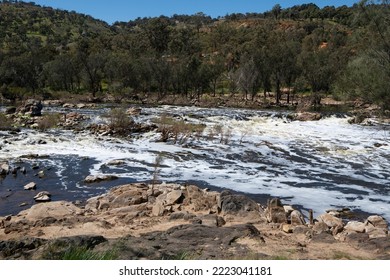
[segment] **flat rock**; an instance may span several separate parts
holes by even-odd
[[[84,180],[85,183],[95,183],[103,181],[110,181],[118,179],[118,177],[114,175],[88,175]]]
[[[35,190],[36,188],[36,183],[32,182],[28,183],[28,184],[24,186],[24,190]]]
[[[50,202],[42,204],[42,203],[34,205],[29,209],[20,213],[25,215],[26,219],[31,220],[38,220],[43,219],[47,217],[51,217],[61,219],[67,216],[76,215],[81,212],[81,209],[71,203],[63,201],[58,201],[54,202]]]
[[[164,259],[177,259],[178,256],[197,259],[230,259],[248,256],[248,246],[235,241],[242,239],[248,240],[259,245],[264,244],[264,240],[260,232],[252,225],[247,224],[228,227],[213,227],[197,224],[181,225],[171,228],[166,231],[150,232],[137,237],[129,236],[121,239],[121,248],[119,252],[119,259],[138,259],[142,258],[151,260],[155,259],[159,260]],[[113,245],[107,244],[109,249]]]
[[[344,228],[348,231],[351,231],[359,233],[364,233],[365,231],[365,227],[366,227],[365,223],[354,221],[349,221]]]

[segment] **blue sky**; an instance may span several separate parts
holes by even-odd
[[[63,9],[87,14],[110,23],[117,21],[128,21],[140,17],[151,17],[163,15],[170,16],[174,14],[194,14],[198,12],[202,12],[213,17],[223,16],[230,13],[263,12],[271,9],[276,4],[280,4],[284,9],[291,6],[305,3],[314,3],[321,7],[329,5],[340,6],[344,5],[351,6],[359,0],[332,0],[328,1],[318,0],[307,0],[309,1],[297,0],[279,1],[271,0],[267,1],[259,0],[34,0],[30,0],[40,5]]]

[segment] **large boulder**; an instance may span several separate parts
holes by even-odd
[[[233,194],[229,191],[224,190],[220,195],[219,205],[222,214],[242,214],[244,215],[249,212],[259,212],[260,208],[258,204],[257,203],[246,196]]]
[[[366,223],[375,227],[375,228],[379,228],[383,229],[388,230],[388,224],[386,220],[382,217],[377,215],[372,216],[368,217]]]
[[[293,210],[290,215],[291,225],[296,226],[305,225],[306,223],[305,219],[303,215],[300,211],[296,210]]]
[[[42,114],[41,112],[43,108],[43,106],[40,100],[28,99],[20,106],[16,109],[16,113],[22,114],[24,115],[28,115],[32,117],[39,116],[43,115]]]
[[[366,227],[365,223],[360,222],[356,221],[349,221],[344,228],[347,231],[359,233],[364,233],[366,231],[365,228]]]
[[[63,219],[64,217],[73,216],[78,214],[82,212],[80,208],[71,203],[63,201],[59,201],[55,202],[51,202],[43,204],[42,203],[34,205],[30,209],[20,212],[29,220],[41,220],[47,217],[52,217],[58,219]]]
[[[324,214],[323,214],[318,217],[318,221],[325,223],[329,228],[343,227],[344,225],[342,221],[342,219],[336,217],[330,214],[326,213]]]
[[[321,119],[322,117],[323,116],[319,113],[303,112],[304,113],[299,113],[295,115],[293,119],[299,121],[317,121]]]

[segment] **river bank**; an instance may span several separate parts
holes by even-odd
[[[110,252],[110,258],[117,259],[390,259],[390,240],[387,221],[379,216],[371,216],[364,221],[355,221],[345,222],[343,216],[349,213],[344,210],[333,209],[310,220],[305,219],[301,213],[289,205],[283,205],[279,199],[271,199],[267,205],[261,205],[245,196],[234,194],[226,190],[220,193],[190,185],[162,184],[131,184],[112,188],[107,194],[91,198],[83,205],[77,205],[64,201],[40,203],[15,215],[0,218],[0,259],[53,259],[60,258],[76,248],[83,248],[96,256]]]

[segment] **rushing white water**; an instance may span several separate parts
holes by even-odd
[[[92,195],[91,186],[83,184],[82,179],[89,174],[116,174],[125,180],[142,181],[151,180],[156,172],[160,181],[183,181],[200,182],[205,185],[226,188],[247,193],[281,197],[287,203],[302,205],[306,209],[313,209],[318,214],[335,207],[348,207],[354,210],[380,214],[390,220],[390,190],[389,181],[390,159],[390,149],[387,129],[378,126],[368,127],[348,124],[348,118],[331,116],[316,122],[289,122],[283,114],[257,111],[225,109],[204,109],[200,108],[163,106],[158,108],[145,108],[136,121],[149,122],[157,115],[168,114],[189,122],[207,124],[202,136],[192,138],[182,145],[158,142],[159,134],[155,132],[135,136],[129,141],[92,136],[86,132],[77,134],[61,131],[43,133],[27,130],[18,135],[3,135],[0,141],[1,150],[0,161],[5,160],[15,161],[18,157],[28,154],[50,155],[49,159],[41,159],[48,165],[56,167],[53,178],[60,182],[57,187],[76,194]],[[112,167],[106,165],[110,160],[121,159],[125,161],[125,165]],[[157,169],[155,163],[158,155],[164,160]],[[217,126],[221,126],[225,137],[221,140]],[[36,144],[43,138],[47,143],[43,145]],[[84,157],[94,161],[80,163]],[[98,185],[96,189],[104,189],[108,186]]]

